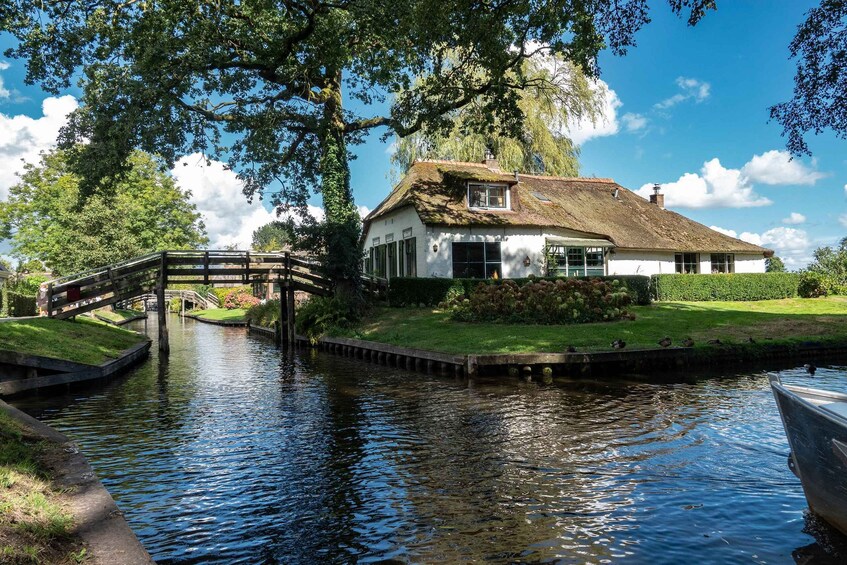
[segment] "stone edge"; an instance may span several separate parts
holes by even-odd
[[[119,564],[128,565],[155,563],[127,523],[112,497],[102,484],[84,456],[67,436],[34,418],[0,400],[0,409],[18,422],[34,435],[56,444],[61,448],[62,458],[57,464],[54,480],[59,487],[69,489],[67,495],[70,499],[71,511],[74,517],[73,533],[80,537],[92,554],[91,564]]]

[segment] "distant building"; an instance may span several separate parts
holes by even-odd
[[[389,195],[364,220],[364,272],[384,277],[404,276],[470,278],[544,276],[573,276],[676,273],[764,273],[766,259],[773,251],[724,235],[664,207],[664,197],[658,188],[648,201],[607,178],[568,178],[501,172],[495,158],[481,163],[442,161],[417,161]]]
[[[1,264],[0,265],[0,286],[2,286],[10,277],[11,279],[12,274],[8,269]]]

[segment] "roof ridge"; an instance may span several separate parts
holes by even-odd
[[[519,177],[527,177],[548,180],[576,181],[587,182],[594,182],[607,184],[612,183],[617,184],[612,178],[594,177],[569,177],[546,175],[518,173]]]
[[[471,166],[475,166],[481,168],[492,170],[483,163],[477,162],[472,162],[460,161],[441,159],[417,159],[414,163],[423,163],[446,164],[454,165]],[[505,172],[506,175],[511,173]]]

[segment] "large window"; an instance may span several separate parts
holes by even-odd
[[[468,197],[469,206],[473,208],[502,209],[506,209],[508,205],[507,200],[507,189],[506,185],[498,184],[490,184],[470,183]]]
[[[699,256],[695,253],[675,253],[675,272],[681,274],[697,274],[699,271]]]
[[[488,243],[465,243],[455,242],[452,244],[453,272],[453,278],[481,278],[502,277],[500,242]]]
[[[604,248],[593,248],[558,246],[550,246],[548,250],[548,275],[553,276],[603,276],[605,272]]]
[[[718,253],[720,254],[711,254],[711,268],[713,274],[720,273],[734,273],[734,254]]]
[[[416,277],[416,238],[408,238],[399,242],[399,252],[398,256],[399,260],[399,270],[400,276],[409,277]]]

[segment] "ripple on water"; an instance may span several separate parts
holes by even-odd
[[[819,560],[845,554],[843,537],[807,518],[802,490],[785,465],[788,449],[765,374],[742,375],[687,384],[654,385],[628,382],[564,382],[551,387],[442,379],[313,354],[288,359],[266,343],[237,330],[172,320],[170,358],[152,360],[121,381],[43,405],[34,400],[20,403],[78,441],[143,543],[159,563],[265,563],[377,561],[452,562],[477,561],[654,562],[784,562],[808,554]],[[844,367],[820,368],[814,386],[843,389]],[[782,373],[786,380],[809,380],[801,368]]]

